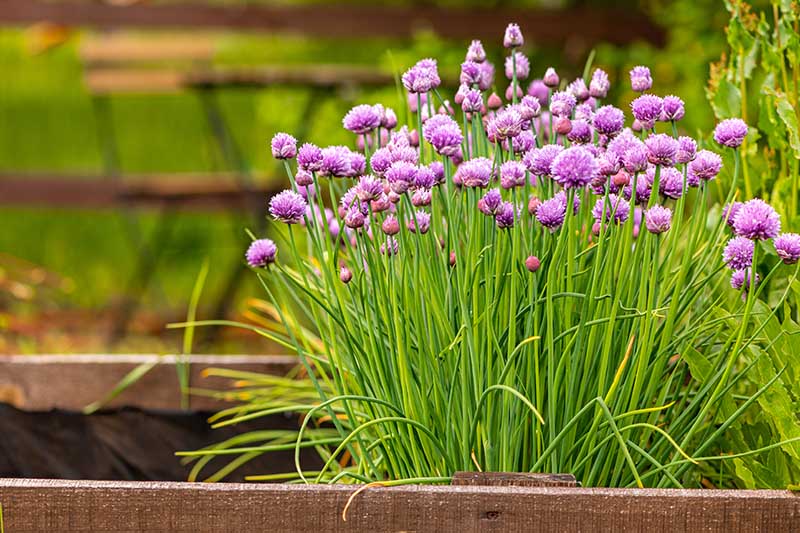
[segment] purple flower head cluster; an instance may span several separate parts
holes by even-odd
[[[588,122],[584,120],[578,119],[571,121],[571,130],[566,134],[569,141],[574,144],[587,144],[591,142],[593,135],[593,131]]]
[[[448,156],[452,156],[457,154],[463,140],[463,136],[459,125],[448,115],[437,114],[426,121],[423,127],[423,138],[434,147],[438,154]]]
[[[678,150],[676,156],[676,162],[682,164],[686,164],[692,161],[696,157],[697,149],[696,141],[690,137],[686,136],[680,136],[678,139]]]
[[[544,85],[548,88],[557,88],[560,82],[560,78],[554,68],[548,67],[543,77],[542,81]]]
[[[610,88],[610,83],[608,75],[606,72],[600,69],[595,69],[592,76],[589,87],[589,93],[592,98],[602,99],[606,97]]]
[[[567,86],[566,91],[574,96],[578,102],[583,102],[589,99],[590,95],[589,90],[584,81],[583,78],[578,78],[574,80]]]
[[[483,63],[486,59],[486,53],[482,44],[480,40],[473,40],[469,46],[467,51],[466,60],[471,61],[478,63]]]
[[[504,202],[500,207],[495,216],[495,221],[498,228],[503,229],[508,229],[514,227],[515,211],[514,205],[510,202]]]
[[[380,180],[376,179],[372,176],[367,175],[361,177],[356,188],[357,192],[356,193],[359,199],[363,202],[367,202],[379,199],[383,192],[383,184]]]
[[[624,128],[624,113],[619,109],[611,105],[605,105],[596,110],[593,117],[593,125],[596,131],[601,134],[611,136],[618,134]]]
[[[364,156],[355,152],[344,146],[329,146],[321,150],[322,157],[319,171],[322,176],[337,177],[353,177],[363,173],[365,168],[365,163]]]
[[[417,167],[412,163],[405,161],[397,161],[390,166],[385,173],[385,177],[392,191],[398,194],[403,194],[415,183],[417,172]]]
[[[663,109],[663,99],[657,96],[650,94],[643,94],[635,99],[631,104],[632,113],[635,119],[639,121],[644,129],[650,129],[661,114]]]
[[[524,39],[521,31],[519,26],[514,23],[509,23],[505,31],[503,42],[504,48],[514,48],[522,46],[524,43]]]
[[[592,210],[592,215],[596,222],[607,222],[612,220],[616,223],[620,224],[626,221],[630,214],[630,204],[624,199],[614,194],[608,194],[608,204],[604,198],[598,198]]]
[[[555,157],[551,166],[551,174],[556,182],[566,188],[580,188],[589,184],[597,173],[597,163],[591,152],[584,148],[578,146],[574,146],[564,150]]]
[[[484,194],[484,195],[478,202],[478,209],[484,214],[488,216],[492,216],[496,215],[503,203],[503,199],[501,193],[498,189],[491,189]]]
[[[652,87],[653,82],[649,68],[644,66],[636,66],[629,72],[632,89],[637,92],[644,92],[650,90]]]
[[[800,235],[793,233],[785,233],[776,237],[773,242],[777,254],[784,263],[789,265],[797,263],[800,258]]]
[[[671,226],[672,214],[671,210],[663,206],[655,205],[644,213],[645,224],[647,229],[650,233],[657,234],[663,233],[669,230]]]
[[[744,237],[734,237],[729,241],[724,250],[723,255],[724,262],[733,270],[742,270],[750,267],[752,264],[755,245],[754,241]]]
[[[301,222],[306,211],[307,204],[303,197],[299,194],[290,190],[286,190],[277,194],[271,198],[269,208],[270,213],[275,219],[288,224],[296,224]]]
[[[508,150],[508,142],[511,141],[511,147],[516,154],[525,154],[535,148],[536,139],[534,133],[530,130],[522,130],[520,134],[504,142],[504,148]]]
[[[412,219],[408,220],[407,225],[408,229],[413,233],[417,233],[417,229],[420,234],[426,234],[430,227],[431,215],[425,211],[419,210],[414,214]]]
[[[468,61],[463,62],[461,66],[460,83],[469,88],[480,83],[482,76],[482,70],[479,62],[466,60]]]
[[[766,240],[776,237],[780,231],[781,227],[780,217],[776,211],[768,204],[761,199],[755,198],[744,203],[735,215],[733,226],[736,235],[755,240]]]
[[[402,75],[402,82],[404,86],[409,93],[427,93],[436,88],[442,83],[438,73],[437,61],[434,59],[424,59],[419,61]]]
[[[695,159],[690,162],[688,167],[687,174],[689,184],[696,187],[702,181],[709,181],[714,179],[718,174],[722,167],[722,160],[720,156],[714,152],[705,149],[697,152]]]
[[[563,145],[550,144],[528,152],[523,158],[523,162],[532,174],[540,176],[550,176],[552,164],[554,160],[564,149]]]
[[[465,161],[458,167],[457,173],[463,186],[473,188],[484,188],[488,186],[491,180],[493,163],[490,159],[483,157],[480,157]]]
[[[323,159],[322,150],[316,145],[309,143],[304,143],[300,148],[297,154],[297,163],[300,168],[309,172],[318,172],[322,167],[322,163]]]
[[[249,265],[254,268],[265,267],[275,262],[277,248],[274,242],[269,239],[259,239],[252,242],[248,248],[245,255],[246,260]]]
[[[745,294],[750,289],[751,283],[751,267],[743,270],[738,270],[733,273],[731,277],[731,287],[737,290],[744,290]],[[754,282],[754,286],[757,286],[760,281],[760,277],[756,272]]]
[[[518,110],[524,121],[525,120],[530,120],[541,115],[541,103],[537,97],[529,95],[525,95],[521,100]]]
[[[523,121],[521,116],[515,107],[508,107],[497,112],[495,116],[489,123],[487,128],[490,141],[493,137],[497,141],[517,136],[522,130]]]
[[[557,195],[544,201],[539,205],[536,211],[536,217],[537,221],[552,232],[559,228],[564,222],[566,215],[566,204],[562,196]]]
[[[528,58],[523,53],[516,51],[505,58],[505,74],[508,79],[513,79],[515,71],[517,80],[526,80],[530,74],[530,63]]]
[[[670,166],[674,165],[679,147],[679,142],[669,135],[665,134],[652,134],[644,141],[648,151],[648,161],[655,165]]]
[[[387,236],[385,243],[380,245],[380,254],[390,256],[396,256],[399,252],[399,243],[396,238],[391,236]]]
[[[502,164],[500,168],[500,179],[502,188],[507,190],[512,188],[524,186],[526,175],[526,168],[521,162],[512,160]]]
[[[414,181],[414,187],[421,189],[430,189],[437,184],[437,179],[435,171],[428,166],[421,166],[416,169]]]
[[[356,134],[365,134],[370,132],[377,128],[381,125],[382,109],[372,105],[361,104],[354,107],[346,114],[342,121],[344,128]]]
[[[748,132],[748,126],[744,121],[738,118],[726,119],[720,122],[715,129],[714,134],[714,138],[717,143],[732,148],[738,148],[742,143]]]
[[[662,103],[662,111],[659,120],[665,122],[681,120],[685,114],[685,107],[682,99],[673,95],[668,95],[663,98]]]
[[[660,170],[659,185],[659,190],[660,194],[667,198],[673,199],[677,199],[681,197],[684,191],[683,176],[680,171],[673,167],[665,167]],[[648,175],[651,173],[648,169]],[[654,172],[653,174],[653,182],[654,180]]]
[[[734,228],[734,220],[736,215],[741,208],[744,204],[742,202],[734,201],[733,203],[725,205],[722,210],[722,218],[730,228]]]
[[[274,158],[281,160],[291,159],[295,157],[297,153],[297,142],[295,138],[287,133],[279,132],[274,135],[271,141],[271,150]]]
[[[577,101],[574,95],[568,92],[563,91],[554,93],[550,99],[550,104],[549,109],[552,115],[556,117],[569,117],[577,104]]]
[[[467,113],[480,113],[484,106],[482,93],[476,89],[470,89],[465,92],[461,105],[462,105],[462,110]]]

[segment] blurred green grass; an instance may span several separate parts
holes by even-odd
[[[53,171],[99,175],[104,170],[91,96],[85,91],[78,47],[85,33],[76,33],[64,44],[40,54],[29,53],[30,32],[0,28],[0,171]],[[66,208],[60,209],[0,208],[0,251],[37,263],[74,281],[75,290],[54,305],[101,309],[123,293],[139,254],[126,235],[122,214],[112,210],[85,211]],[[641,42],[624,48],[605,45],[598,46],[595,64],[608,70],[614,85],[609,101],[626,108],[633,95],[627,87],[627,71],[635,64],[648,64],[653,71],[658,94],[678,93],[687,103],[687,115],[681,127],[690,134],[710,127],[712,118],[703,93],[709,60],[717,58],[725,40],[720,29],[726,22],[725,10],[714,1],[678,1],[646,5],[654,18],[669,28],[669,44],[661,51]],[[118,138],[121,170],[125,174],[221,171],[227,168],[210,131],[200,102],[196,94],[172,95],[120,95],[112,98],[113,122]],[[457,74],[466,43],[445,42],[424,31],[407,42],[378,39],[325,40],[300,37],[214,34],[217,66],[339,63],[368,65],[391,72],[400,71],[421,57],[438,57],[441,68]],[[203,300],[207,307],[220,293],[224,280],[248,243],[244,228],[256,225],[245,214],[183,213],[172,216],[173,236],[164,249],[155,278],[141,305],[150,310],[184,310],[201,260],[209,256],[211,269]],[[269,156],[268,141],[276,131],[296,132],[301,128],[311,91],[275,87],[261,90],[224,90],[217,93],[227,124],[253,172],[283,180],[283,172]],[[312,103],[314,110],[306,139],[319,144],[352,144],[353,140],[341,127],[341,118],[353,103],[380,101],[402,110],[395,87],[344,94],[330,93]],[[571,57],[559,49],[528,49],[534,75],[553,64],[566,79],[580,75],[585,57]],[[146,236],[154,230],[158,213],[146,210],[136,214]],[[501,74],[502,56],[498,43],[485,43]],[[240,294],[255,294],[255,285],[247,279]]]

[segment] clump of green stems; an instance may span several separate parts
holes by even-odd
[[[567,191],[581,198],[578,214],[569,209],[563,227],[550,233],[522,208],[511,229],[500,229],[475,207],[483,190],[453,186],[454,165],[421,140],[420,163],[442,160],[446,182],[433,191],[431,230],[425,234],[400,231],[398,254],[381,254],[383,213],[370,212],[372,237],[362,230],[352,239],[331,240],[326,223],[283,227],[278,262],[256,273],[266,294],[262,324],[242,324],[299,356],[304,374],[302,381],[227,373],[241,383],[246,402],[221,412],[213,421],[221,426],[276,413],[302,413],[299,431],[249,434],[207,449],[179,454],[197,462],[194,477],[214,456],[237,456],[222,475],[262,452],[294,448],[297,472],[252,479],[323,483],[346,482],[447,482],[454,472],[468,470],[571,473],[585,486],[637,487],[696,487],[705,478],[724,486],[732,481],[722,475],[721,462],[785,446],[800,439],[775,439],[754,450],[723,449],[724,435],[779,378],[782,370],[755,390],[746,377],[759,358],[751,348],[772,346],[762,330],[774,312],[757,301],[778,268],[779,260],[754,291],[737,292],[730,289],[721,256],[726,239],[724,219],[709,217],[707,185],[689,190],[673,203],[673,228],[659,235],[642,230],[635,236],[633,213],[624,223],[607,225],[593,236],[591,209],[597,197],[608,200],[585,189]],[[464,153],[493,159],[496,167],[516,155],[488,141],[478,115],[463,122],[472,135],[462,147]],[[310,198],[311,209],[332,207],[353,180],[314,176],[316,188],[330,193]],[[558,187],[552,180],[539,178],[503,195],[522,207],[532,193],[549,199]],[[307,472],[299,457],[303,447],[318,450],[323,468]],[[396,204],[398,220],[409,220],[414,210],[407,194]],[[529,254],[541,259],[541,269],[530,273],[523,262]],[[338,276],[343,263],[354,273],[347,285]],[[734,151],[736,162],[729,201],[738,180],[739,153]],[[658,194],[657,171],[650,205]]]

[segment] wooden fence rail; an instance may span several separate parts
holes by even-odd
[[[641,40],[663,46],[666,32],[645,15],[633,8],[581,6],[563,9],[458,8],[451,7],[355,5],[320,3],[312,5],[271,5],[247,3],[216,5],[196,1],[153,4],[142,2],[124,5],[72,0],[0,0],[0,24],[25,24],[46,21],[66,25],[103,27],[186,28],[226,29],[250,31],[301,33],[331,38],[360,37],[382,37],[407,38],[420,29],[429,29],[446,38],[459,39],[479,38],[494,42],[501,38],[505,25],[512,21],[519,23],[526,32],[526,39],[539,45],[561,46],[570,41],[579,41],[586,47],[602,41],[621,45]]]
[[[343,486],[173,483],[169,482],[113,482],[22,479],[0,479],[0,494],[6,531],[11,533],[91,531],[95,533],[131,531],[210,532],[253,532],[258,531],[331,533],[401,531],[448,533],[537,531],[692,532],[800,532],[800,497],[788,491],[747,491],[652,489],[594,489],[563,487],[461,486],[412,486],[368,488],[353,497],[344,521],[343,511],[357,487]]]

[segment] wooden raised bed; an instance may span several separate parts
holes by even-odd
[[[369,487],[353,497],[344,520],[343,511],[357,487],[265,484],[97,481],[29,479],[0,479],[0,502],[5,532],[130,531],[222,532],[287,531],[343,532],[348,531],[420,531],[465,533],[475,531],[683,531],[726,532],[765,531],[787,532],[800,531],[800,496],[788,491],[670,490],[595,489],[572,487],[570,477],[548,476],[533,479],[517,475],[458,474],[452,486]],[[23,409],[42,410],[57,408],[76,410],[103,396],[122,376],[152,356],[23,356],[0,358],[0,398]],[[166,358],[132,388],[115,399],[111,406],[131,405],[150,409],[175,409],[180,402],[173,359]],[[287,357],[193,357],[192,384],[208,388],[214,384],[198,381],[203,368],[216,365],[280,374],[294,363]],[[194,407],[215,408],[213,400],[196,399]]]

